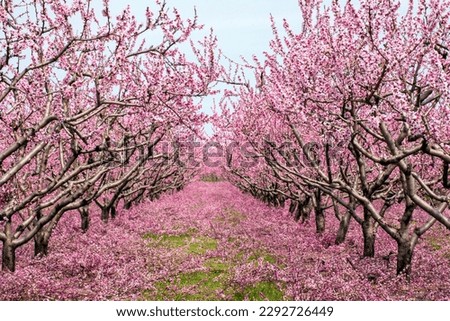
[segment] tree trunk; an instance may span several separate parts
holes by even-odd
[[[132,204],[132,202],[131,201],[127,201],[126,203],[125,201],[124,208],[124,209],[129,210],[131,208]]]
[[[109,219],[110,209],[109,207],[105,206],[103,207],[101,207],[101,220],[105,223],[107,223]]]
[[[137,198],[136,196],[135,203],[136,204],[138,204],[142,202],[144,193],[141,193]],[[153,193],[150,200],[153,201],[154,199]]]
[[[364,220],[362,226],[363,231],[364,243],[363,256],[366,257],[374,257],[375,253],[375,239],[376,235],[375,222],[374,220],[367,211],[365,208],[364,213]]]
[[[89,218],[89,213],[87,207],[84,207],[80,209],[81,223],[81,229],[83,233],[87,232],[87,231],[89,228],[90,221]]]
[[[307,203],[303,203],[306,205],[303,205],[299,206],[300,215],[301,219],[302,224],[303,223],[309,220],[310,214],[310,213],[312,209],[310,205],[310,201]]]
[[[2,270],[5,271],[15,272],[16,258],[15,248],[12,244],[12,242],[7,240],[3,242],[2,255]]]
[[[301,205],[299,205],[296,210],[294,217],[294,219],[297,223],[299,220],[301,216],[302,218],[302,210],[300,206]]]
[[[110,207],[110,215],[111,219],[115,219],[117,213],[116,211],[116,207],[113,203]]]
[[[301,219],[302,224],[303,223],[309,219],[309,217],[311,209],[311,197],[307,195],[305,195],[305,197],[296,202],[295,201],[294,212],[294,217],[295,221],[299,221]]]
[[[283,196],[283,198],[279,199],[279,206],[283,208],[285,208],[285,204],[286,200]]]
[[[397,261],[397,274],[405,274],[408,280],[410,280],[411,268],[411,266],[413,251],[414,246],[410,240],[401,240],[397,242],[398,246]]]
[[[350,221],[351,219],[351,215],[350,211],[347,211],[341,218],[340,220],[339,229],[338,229],[335,241],[336,246],[337,245],[341,244],[345,241],[349,226]]]
[[[315,201],[315,212],[316,232],[319,233],[323,233],[325,230],[325,219],[324,210],[322,207],[322,195],[320,190],[316,190],[314,193]]]
[[[138,199],[141,198],[144,193],[145,190],[143,189],[139,191],[138,192],[136,196],[132,197],[125,202],[124,207],[126,209],[130,209],[132,207],[133,203],[138,203]]]
[[[34,252],[35,256],[41,255],[44,256],[48,255],[48,247],[49,241],[53,231],[54,230],[65,211],[60,211],[46,226],[42,227],[40,231],[35,234],[34,239]]]
[[[316,208],[315,218],[316,224],[316,232],[319,233],[323,233],[325,230],[325,217],[324,212],[322,208]]]
[[[290,203],[289,210],[289,214],[290,212],[293,216],[294,214],[294,213],[297,208],[297,204],[296,202],[291,200]]]
[[[46,233],[45,231],[38,231],[34,237],[34,255],[37,256],[41,255],[42,256],[47,256],[48,254],[48,247],[50,235],[50,233]]]

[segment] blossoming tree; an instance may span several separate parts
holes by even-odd
[[[450,2],[435,0],[410,1],[404,8],[400,1],[384,1],[334,2],[326,8],[321,1],[299,1],[303,22],[301,31],[297,33],[291,30],[287,21],[283,22],[285,37],[280,36],[278,29],[273,24],[274,38],[263,62],[255,60],[256,85],[238,87],[231,114],[232,122],[219,125],[234,139],[247,142],[253,147],[254,157],[260,158],[259,170],[246,172],[246,177],[235,175],[235,179],[242,185],[277,194],[291,199],[291,210],[306,197],[312,197],[316,214],[327,208],[334,208],[336,215],[342,224],[335,243],[342,243],[351,218],[360,224],[364,234],[364,256],[374,256],[377,228],[381,228],[398,243],[397,272],[410,275],[412,255],[419,238],[437,222],[450,230],[448,166],[450,160],[448,135],[449,111],[449,82],[450,78],[448,54],[450,18]],[[231,173],[241,172],[240,163],[228,164]],[[271,183],[266,185],[261,182],[262,174]]]
[[[182,19],[176,10],[169,10],[164,3],[157,1],[157,9],[146,9],[142,24],[133,16],[128,8],[114,18],[107,0],[103,1],[102,9],[94,8],[92,1],[25,1],[2,1],[0,8],[0,129],[0,239],[2,243],[2,267],[11,271],[15,270],[15,250],[34,239],[36,254],[46,254],[50,235],[63,214],[78,209],[83,216],[83,230],[87,229],[90,204],[96,203],[101,209],[104,222],[114,215],[118,200],[125,199],[128,207],[141,196],[152,197],[168,189],[181,187],[189,173],[185,168],[178,167],[173,160],[176,151],[172,148],[163,148],[183,132],[198,133],[205,119],[195,98],[207,94],[219,71],[214,50],[215,38],[211,35],[198,44],[191,43],[194,59],[189,60],[178,44],[189,43],[192,32],[201,28],[196,19]]]

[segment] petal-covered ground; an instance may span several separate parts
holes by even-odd
[[[450,300],[450,234],[437,224],[417,246],[414,257],[411,283],[395,275],[395,258],[386,259],[388,253],[395,250],[395,244],[380,229],[376,244],[377,256],[371,259],[361,258],[362,246],[360,228],[352,223],[346,242],[338,247],[333,244],[337,223],[332,215],[327,215],[327,232],[317,236],[313,223],[297,224],[288,214],[286,209],[269,207],[225,182],[195,182],[186,187],[183,191],[162,197],[159,201],[145,203],[128,210],[121,210],[117,219],[107,224],[99,222],[97,213],[92,213],[92,227],[86,234],[80,234],[78,213],[67,215],[59,225],[50,243],[49,257],[33,259],[31,246],[18,250],[17,273],[0,272],[0,299],[5,300]]]

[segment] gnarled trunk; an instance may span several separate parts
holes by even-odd
[[[297,202],[291,200],[289,208],[289,214],[290,212],[293,216],[294,214],[294,213],[297,208]]]
[[[45,231],[38,231],[34,237],[34,255],[36,256],[40,256],[38,255],[44,256],[48,255],[48,247],[50,235],[51,234]]]
[[[132,207],[132,202],[130,201],[126,201],[124,205],[124,209],[128,210],[129,209]]]
[[[89,212],[87,207],[84,207],[79,210],[79,211],[81,219],[81,229],[83,233],[87,232],[88,228],[89,230],[90,221],[89,216]]]
[[[16,248],[13,246],[11,241],[9,240],[3,242],[2,255],[2,270],[7,270],[11,272],[15,271],[16,260],[16,256],[15,252]]]
[[[364,242],[363,256],[366,257],[374,257],[375,255],[375,245],[376,233],[375,222],[366,209],[364,209],[364,220],[362,224],[362,227]]]
[[[414,247],[414,243],[410,240],[403,240],[405,239],[397,241],[398,248],[397,257],[397,274],[405,274],[408,280],[410,279],[411,269],[411,265]]]
[[[101,220],[105,223],[107,223],[109,220],[110,208],[108,206],[105,206],[101,207]]]
[[[51,221],[38,232],[34,235],[34,252],[35,256],[41,255],[44,256],[48,255],[48,249],[49,241],[51,237],[52,233],[65,211],[61,210]]]
[[[351,219],[351,215],[350,211],[346,211],[346,213],[341,217],[340,222],[335,241],[336,246],[337,245],[341,244],[345,241],[349,226],[350,221]]]
[[[316,209],[315,215],[316,227],[316,232],[319,233],[323,233],[325,230],[325,217],[323,209]]]
[[[300,206],[300,204],[296,209],[294,216],[294,219],[296,222],[299,221],[299,220],[302,216],[302,210]]]
[[[16,258],[16,254],[15,252],[16,248],[13,244],[12,239],[13,236],[12,231],[12,225],[11,221],[7,221],[5,224],[4,230],[6,235],[6,240],[3,241],[2,256],[2,270],[7,270],[11,272],[15,272]]]
[[[315,201],[315,214],[316,232],[319,233],[323,233],[325,230],[325,219],[324,210],[321,203],[322,203],[322,194],[320,190],[316,190],[314,193]]]
[[[113,203],[110,207],[110,215],[111,219],[115,219],[115,218],[117,214],[116,209],[116,207]]]

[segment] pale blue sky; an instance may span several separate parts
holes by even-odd
[[[194,13],[194,6],[197,10],[198,18],[199,23],[204,24],[206,33],[212,27],[218,38],[220,46],[226,55],[233,59],[239,59],[240,54],[249,59],[252,54],[259,54],[268,49],[269,40],[272,38],[272,34],[269,17],[271,13],[281,27],[283,17],[287,19],[294,29],[300,28],[300,12],[297,0],[228,0],[224,1],[210,0],[166,0],[167,6],[171,8],[175,7],[179,10],[182,17],[193,17]],[[113,10],[119,11],[129,4],[133,12],[138,17],[142,16],[147,6],[154,7],[154,0],[123,0],[117,1],[112,0],[110,4]]]
[[[272,36],[272,32],[269,18],[271,13],[281,26],[283,17],[287,19],[295,26],[299,28],[300,24],[300,13],[297,0],[285,0],[281,1],[265,0],[229,0],[225,1],[203,0],[168,0],[168,4],[176,7],[184,12],[188,13],[194,5],[196,6],[200,22],[205,24],[205,27],[212,27],[218,38],[220,46],[226,55],[233,59],[239,59],[240,54],[249,59],[254,54],[260,55],[263,51],[268,49],[268,44]]]

